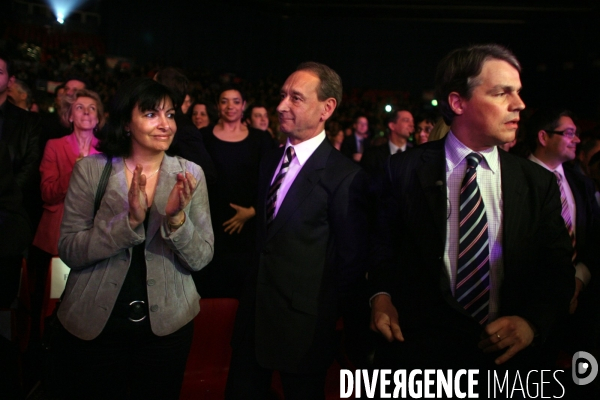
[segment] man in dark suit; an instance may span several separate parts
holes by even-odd
[[[13,177],[11,163],[6,145],[0,140],[0,232],[3,232],[3,238],[0,242],[0,308],[8,308],[13,304],[17,296],[20,278],[22,254],[29,244],[32,237],[32,231],[29,225],[27,216],[22,206],[22,196],[17,184]],[[18,353],[17,345],[0,334],[0,386],[4,398],[24,398],[19,382]],[[0,91],[2,88],[2,66],[0,62]]]
[[[355,118],[353,126],[353,131],[351,135],[344,138],[340,148],[340,152],[356,162],[360,162],[364,152],[369,146],[368,139],[369,141],[369,123],[367,117],[363,115],[360,115]]]
[[[335,324],[345,295],[352,292],[354,284],[365,275],[366,242],[362,236],[366,228],[365,204],[366,174],[354,163],[335,150],[326,139],[324,125],[342,99],[341,81],[337,73],[325,65],[311,62],[302,64],[283,84],[278,112],[280,128],[288,137],[286,145],[265,159],[261,169],[257,215],[258,235],[257,240],[258,260],[255,273],[240,301],[232,342],[233,352],[226,394],[227,399],[266,399],[273,369],[280,372],[286,399],[324,399],[325,377],[335,349]]]
[[[519,95],[521,87],[519,62],[509,50],[497,45],[479,45],[452,51],[439,64],[436,76],[436,90],[444,118],[452,131],[442,140],[426,143],[407,152],[392,156],[388,165],[369,277],[371,287],[372,329],[380,332],[388,341],[376,352],[376,361],[382,368],[492,368],[505,363],[504,368],[521,367],[536,360],[531,344],[546,337],[557,318],[566,313],[574,291],[573,274],[570,257],[572,248],[561,214],[560,194],[553,175],[532,163],[497,149],[498,145],[513,140],[524,104]]]
[[[575,250],[572,256],[573,273],[576,289],[570,304],[570,316],[564,318],[556,335],[553,336],[554,341],[549,344],[549,353],[556,357],[556,350],[561,349],[568,352],[571,357],[574,352],[582,350],[591,351],[594,346],[594,324],[597,305],[590,290],[590,280],[596,280],[600,261],[598,249],[600,241],[598,234],[600,213],[594,195],[594,184],[590,179],[578,173],[569,162],[575,159],[577,146],[580,142],[572,115],[569,111],[564,109],[542,108],[534,113],[527,124],[527,136],[532,152],[529,159],[555,174],[561,195],[562,215]]]
[[[408,148],[412,148],[412,144],[407,141],[414,130],[414,122],[413,117],[410,111],[404,109],[400,109],[393,112],[388,119],[387,125],[389,130],[388,142],[377,146],[368,147],[364,152],[363,156],[360,162],[361,165],[370,176],[370,191],[372,194],[381,192],[383,174],[387,159],[393,154],[406,151]]]
[[[39,168],[41,157],[39,142],[41,128],[39,115],[24,110],[7,101],[8,87],[12,85],[15,79],[10,70],[11,65],[8,59],[0,53],[0,140],[6,144],[14,177],[23,195],[24,205],[29,217],[31,226],[34,231],[41,216],[41,202]]]

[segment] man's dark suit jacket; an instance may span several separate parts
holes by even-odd
[[[600,273],[600,210],[595,199],[595,190],[593,181],[577,172],[574,167],[565,163],[563,166],[565,177],[570,187],[574,197],[576,208],[576,229],[575,233],[576,239],[575,247],[576,251],[576,256],[574,263],[582,262],[586,265],[592,274],[592,281],[599,278],[598,273]]]
[[[356,133],[354,132],[349,136],[345,137],[341,145],[340,149],[341,153],[348,157],[348,158],[353,159],[353,154],[358,153],[357,145],[356,140]],[[369,139],[368,135],[362,142],[363,146],[363,153],[368,148],[369,144]]]
[[[11,162],[14,177],[23,194],[24,206],[29,216],[34,231],[42,211],[39,168],[42,155],[39,143],[41,129],[40,118],[38,114],[26,111],[6,101],[4,121],[1,140],[6,144]]]
[[[446,167],[444,143],[443,139],[419,146],[410,151],[390,157],[385,180],[369,274],[371,293],[388,292],[399,313],[399,322],[405,338],[403,345],[411,355],[414,365],[459,365],[463,362],[481,362],[482,351],[477,348],[483,329],[453,298],[444,262],[448,200],[446,193]],[[504,275],[500,292],[499,316],[519,316],[530,322],[543,341],[558,317],[566,313],[574,290],[573,269],[570,258],[572,248],[561,214],[560,194],[555,177],[539,166],[500,150],[500,164],[502,180],[502,243]]]
[[[375,178],[383,175],[387,159],[391,156],[390,151],[389,143],[385,143],[377,146],[373,146],[368,148],[364,150],[363,156],[360,163],[363,168],[371,177]]]
[[[277,149],[263,160],[260,173],[257,218],[258,231],[257,244],[258,258],[255,273],[240,301],[232,343],[234,347],[243,342],[244,335],[255,335],[257,361],[262,367],[296,373],[325,371],[332,360],[332,345],[340,300],[366,272],[366,241],[364,237],[366,226],[365,199],[367,179],[362,169],[333,148],[325,139],[306,162],[295,179],[270,227],[266,227],[265,206],[271,180],[283,155],[284,147]]]
[[[31,242],[32,233],[27,216],[23,208],[21,192],[13,176],[10,159],[6,145],[0,141],[0,228],[3,238],[0,242],[0,307],[8,307],[14,300],[18,290],[22,253]]]
[[[390,150],[389,143],[385,143],[377,146],[373,146],[366,148],[360,162],[361,167],[370,175],[370,193],[379,193],[382,189],[383,179],[385,168],[387,161],[390,156]],[[406,147],[406,151],[414,146],[413,145],[407,142]]]

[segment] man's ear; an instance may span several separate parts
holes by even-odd
[[[448,103],[453,112],[457,115],[462,115],[464,111],[464,100],[460,94],[456,92],[451,92],[448,96]]]
[[[546,147],[546,146],[548,142],[548,134],[543,130],[539,130],[537,136],[539,143],[542,147]]]
[[[15,80],[16,79],[14,75],[12,76],[10,76],[7,84],[7,88],[11,88],[14,84]]]
[[[329,98],[325,100],[323,110],[321,116],[321,121],[326,121],[333,113],[337,105],[337,100],[333,98]]]

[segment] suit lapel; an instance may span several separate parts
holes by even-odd
[[[445,151],[444,146],[445,140],[440,140],[438,146],[428,148],[421,157],[422,164],[416,171],[418,177],[431,214],[433,217],[435,228],[439,240],[438,245],[443,245],[446,240],[447,199],[446,184],[446,178]]]
[[[16,107],[6,100],[5,108],[4,123],[2,129],[2,139],[8,143],[10,143],[8,139],[16,135],[15,130],[17,126],[17,119],[14,112],[13,107]],[[13,150],[12,146],[7,146],[11,152]],[[15,157],[11,154],[11,160]]]
[[[327,140],[324,140],[305,163],[292,184],[287,193],[267,234],[267,240],[273,237],[276,233],[307,198],[317,183],[320,179],[321,173],[325,166],[327,160],[332,148]]]
[[[528,194],[528,184],[518,163],[509,161],[510,155],[503,151],[499,151],[500,161],[502,195],[503,243],[504,245],[503,254],[505,269],[510,267],[510,258],[513,249],[519,246],[517,242],[521,236],[520,229],[522,223],[527,223],[521,219],[529,216],[522,212],[523,205],[522,200]]]
[[[585,233],[585,229],[583,229],[586,223],[586,213],[585,200],[582,196],[582,193],[585,193],[585,187],[579,183],[582,182],[573,174],[578,174],[568,169],[568,167],[563,166],[565,177],[573,195],[576,211],[576,218],[574,222],[575,226],[575,237],[577,238],[576,247],[579,240],[583,240]]]

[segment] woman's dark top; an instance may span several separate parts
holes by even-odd
[[[237,142],[229,142],[218,139],[213,133],[214,125],[200,129],[205,145],[215,165],[218,177],[216,183],[208,187],[211,215],[215,238],[215,253],[214,258],[218,258],[223,252],[232,253],[248,252],[254,250],[254,240],[256,232],[255,217],[246,222],[240,233],[231,235],[225,233],[222,224],[234,216],[236,212],[230,205],[230,203],[245,207],[256,206],[259,168],[260,162],[264,155],[273,148],[273,141],[268,133],[254,128],[249,128],[249,135],[244,139]]]
[[[213,133],[214,125],[200,129],[208,152],[213,160],[217,173],[217,179],[215,183],[208,186],[211,217],[214,233],[214,256],[212,262],[199,272],[191,274],[201,297],[239,297],[245,280],[250,269],[251,255],[255,248],[256,228],[256,217],[249,219],[244,225],[240,233],[229,234],[224,231],[223,223],[233,217],[236,213],[229,203],[244,207],[256,207],[260,161],[273,147],[273,141],[267,132],[251,128],[247,137],[239,142],[229,142],[218,139]]]
[[[125,320],[130,316],[138,320],[141,316],[146,315],[144,323],[149,328],[148,304],[146,284],[146,280],[147,274],[145,258],[145,247],[146,243],[145,241],[133,247],[131,254],[131,259],[130,266],[118,296],[105,330],[110,331],[125,329],[135,329],[135,326]],[[133,301],[144,301],[144,305],[136,304],[136,307],[140,307],[132,315],[129,304]],[[148,224],[150,213],[148,208],[143,224],[147,233]]]

